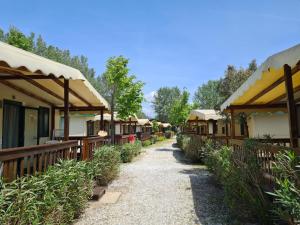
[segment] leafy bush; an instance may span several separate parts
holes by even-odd
[[[276,181],[277,185],[275,189],[274,193],[269,193],[274,196],[274,213],[279,216],[280,219],[287,222],[291,224],[300,224],[300,163],[300,156],[297,157],[294,152],[290,151],[282,152],[276,156],[275,170],[280,176]]]
[[[165,132],[165,137],[168,139],[172,138],[174,136],[174,132],[169,130]]]
[[[120,160],[121,159],[120,152],[115,146],[104,146],[99,149],[95,150],[94,157],[92,164],[93,171],[96,182],[100,185],[106,185],[111,181],[117,176],[119,172]]]
[[[154,144],[158,141],[157,140],[158,136],[156,135],[152,135],[151,138],[151,143]]]
[[[146,140],[142,142],[142,146],[146,147],[152,144],[153,143],[149,140]]]
[[[176,138],[176,142],[178,147],[182,149],[182,144],[184,143],[182,143],[184,135],[181,133],[177,133]]]
[[[22,225],[33,224],[70,224],[74,218],[78,216],[85,206],[89,197],[91,196],[93,184],[93,178],[90,163],[86,162],[66,161],[62,161],[57,164],[49,168],[46,173],[36,176],[20,178],[8,184],[3,184],[0,197],[0,224],[18,224]]]
[[[240,156],[241,152],[234,152],[229,148],[225,146],[215,149],[214,150],[212,145],[206,155],[205,161],[210,171],[214,173],[218,181],[223,185],[225,193],[225,200],[230,209],[233,214],[241,219],[247,218],[249,220],[254,218],[260,221],[260,224],[270,224],[270,203],[268,197],[264,192],[262,188],[263,184],[263,176],[261,168],[256,158],[255,151],[255,147],[257,143],[250,140],[245,141],[244,150],[242,153],[243,158],[241,161]]]
[[[141,142],[140,141],[136,141],[134,144],[130,143],[125,144],[121,146],[120,145],[121,158],[122,162],[127,163],[127,162],[131,162],[133,158],[139,154],[140,154],[142,146]]]
[[[163,136],[158,136],[157,141],[164,141],[166,138]]]

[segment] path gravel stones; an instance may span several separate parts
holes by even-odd
[[[190,164],[184,158],[182,152],[178,149],[172,146],[173,140],[165,142],[158,147],[156,146],[146,149],[145,152],[132,163],[122,165],[120,177],[111,184],[108,189],[108,195],[119,196],[117,200],[91,203],[91,205],[76,223],[76,225],[99,225],[103,224],[108,225],[184,225],[205,224],[209,225],[222,224],[232,224],[225,222],[228,219],[227,212],[223,202],[223,193],[216,185],[204,166]]]

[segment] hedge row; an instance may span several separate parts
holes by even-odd
[[[72,160],[62,161],[51,167],[44,173],[34,176],[20,178],[10,183],[6,183],[0,182],[0,224],[6,225],[15,224],[21,225],[38,224],[70,224],[83,210],[92,194],[95,183],[99,185],[106,185],[118,175],[121,161],[126,162],[131,161],[133,157],[140,153],[141,147],[141,141],[134,144],[127,144],[123,146],[105,146],[95,151],[93,161],[76,161]]]

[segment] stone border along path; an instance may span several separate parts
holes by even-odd
[[[204,166],[190,164],[184,160],[183,154],[178,148],[172,147],[173,139],[160,144],[143,150],[145,152],[132,163],[122,165],[120,176],[108,187],[107,192],[99,201],[90,203],[88,208],[75,224],[78,225],[99,225],[103,224],[108,225],[182,225],[205,224],[209,225],[222,224],[233,224],[225,222],[229,218],[223,202],[223,195],[222,190],[215,185],[211,176]]]

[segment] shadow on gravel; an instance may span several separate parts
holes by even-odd
[[[206,169],[205,167],[193,167],[189,169],[181,170],[180,173],[188,175],[190,180],[193,199],[195,212],[200,223],[209,225],[220,224],[232,224],[228,222],[228,210],[224,202],[224,194],[222,189],[216,184],[215,180],[211,175]],[[180,163],[194,165],[196,165],[185,159],[184,154],[181,150],[174,149],[173,154],[174,158]]]

